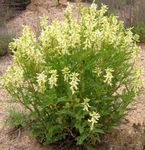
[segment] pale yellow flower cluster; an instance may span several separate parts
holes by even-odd
[[[32,32],[28,26],[24,26],[23,32],[22,36],[18,39],[15,39],[14,42],[10,43],[9,48],[10,46],[10,48],[14,53],[14,61],[17,63],[21,63],[22,60],[26,58],[28,59],[24,61],[30,62],[28,61],[33,62],[34,62],[38,65],[39,65],[44,62],[43,57],[43,56],[40,50],[37,46],[36,37],[33,32]]]
[[[62,72],[64,76],[64,81],[68,82],[70,74],[70,71],[68,67],[64,67],[66,68],[62,69]]]
[[[93,111],[94,112],[90,112],[89,109],[91,106],[89,104],[90,99],[88,98],[84,98],[84,99],[83,103],[81,103],[83,107],[83,110],[87,112],[89,112],[90,118],[89,120],[88,118],[88,122],[92,123],[90,125],[90,130],[93,130],[94,126],[94,124],[97,124],[100,117],[100,114]]]
[[[58,75],[57,74],[57,70],[50,70],[49,72],[51,75],[49,79],[49,84],[51,89],[52,88],[56,86],[57,86]]]
[[[66,16],[65,20],[61,22],[54,20],[50,26],[47,25],[47,18],[45,17],[44,16],[41,22],[41,27],[43,32],[41,32],[41,36],[39,38],[40,43],[41,43],[43,48],[46,49],[48,48],[50,53],[51,52],[55,54],[52,57],[60,55],[70,55],[76,52],[70,49],[76,48],[79,52],[79,47],[83,45],[82,49],[86,49],[91,48],[97,53],[101,48],[102,44],[105,42],[107,42],[111,44],[115,47],[119,47],[117,46],[124,45],[119,49],[125,50],[124,49],[128,50],[128,44],[133,41],[133,35],[132,35],[130,30],[126,31],[126,33],[120,32],[118,31],[123,29],[123,23],[118,21],[116,16],[107,17],[104,15],[107,10],[107,8],[104,4],[101,9],[97,10],[97,7],[95,4],[92,4],[89,9],[88,11],[88,8],[82,8],[80,14],[81,12],[81,20],[77,21],[73,18],[72,11],[73,7],[69,4],[65,12],[65,16]],[[122,44],[122,40],[123,41],[125,42]],[[79,25],[78,21],[81,23]],[[96,29],[99,27],[101,29]],[[97,11],[97,15],[96,13],[96,9]],[[85,13],[88,12],[89,10],[89,13]]]
[[[138,93],[139,91],[143,86],[143,82],[141,76],[141,75],[143,71],[143,69],[141,68],[136,68],[134,72],[133,80],[132,83],[131,87],[132,87],[135,93]]]
[[[93,73],[95,73],[97,77],[101,77],[100,76],[102,72],[102,71],[99,67],[95,67],[95,70],[94,68]]]
[[[91,123],[91,125],[90,129],[93,130],[94,126],[94,124],[97,124],[100,117],[100,114],[93,111],[94,112],[90,112],[90,114],[89,114],[91,118],[87,120]]]
[[[80,26],[72,17],[72,9],[71,5],[69,5],[66,10],[65,13],[65,15],[67,19],[64,21],[60,22],[56,20],[52,22],[52,25],[48,26],[47,25],[47,19],[43,17],[43,19],[41,23],[41,27],[43,31],[40,36],[39,39],[40,42],[44,48],[45,49],[49,48],[49,52],[54,54],[52,57],[63,55],[70,55],[74,52],[69,50],[75,47],[80,45]],[[68,22],[69,19],[69,24]]]
[[[24,80],[23,73],[24,73],[22,69],[23,68],[21,68],[17,66],[10,66],[8,69],[8,73],[4,75],[3,76],[1,80],[1,84],[5,87],[7,87],[10,83],[13,87],[17,87],[18,88],[23,86],[24,84]]]
[[[73,5],[72,5],[68,3],[68,5],[66,9],[65,10],[65,17],[69,19],[67,20],[71,20],[72,18],[72,13]]]
[[[105,69],[106,74],[104,75],[105,79],[104,82],[111,86],[112,86],[112,81],[113,77],[112,73],[115,71],[111,68],[106,68],[108,69]]]
[[[89,108],[90,106],[88,102],[91,100],[88,98],[84,98],[84,102],[82,103],[83,107],[84,112],[85,111],[89,111]]]
[[[134,62],[136,62],[140,61],[141,57],[140,52],[141,49],[136,45],[135,44],[133,48],[131,47],[133,52],[132,53],[132,58]]]
[[[100,42],[101,41],[97,40],[97,32],[94,32],[94,29],[97,23],[96,18],[96,14],[93,12],[95,12],[97,8],[96,9],[96,5],[92,4],[90,9],[90,13],[92,14],[88,14],[84,15],[83,14],[85,14],[87,10],[85,8],[82,12],[82,21],[83,24],[86,29],[86,30],[83,31],[83,35],[85,39],[84,43],[82,44],[84,44],[84,48],[82,49],[92,48],[96,45],[94,44],[99,44]]]
[[[79,75],[79,73],[73,72],[71,73],[70,69],[68,67],[64,67],[62,70],[62,74],[64,75],[64,80],[65,82],[69,82],[70,88],[70,89],[73,95],[78,89],[78,85],[80,81],[78,77]]]
[[[38,86],[38,90],[40,93],[44,93],[46,86],[45,88],[45,84],[47,80],[47,74],[46,76],[44,72],[41,73],[37,74],[37,80]]]
[[[75,72],[74,71],[71,75],[70,73],[70,80],[72,81],[69,82],[71,91],[72,91],[72,95],[73,94],[78,90],[78,85],[80,80],[78,78],[79,74]]]
[[[48,24],[48,17],[44,16],[41,18],[40,26],[43,31],[45,30]]]
[[[107,83],[108,85],[112,86],[112,81],[113,77],[112,73],[115,71],[113,69],[108,67],[109,68],[105,69],[105,73],[104,78],[105,78],[104,83]],[[97,77],[100,77],[102,73],[102,72],[101,68],[97,67],[95,67],[95,70],[94,68],[93,73],[95,73]]]
[[[70,72],[69,68],[68,67],[64,67],[66,68],[62,69],[62,73],[64,76],[64,80],[65,82],[69,82],[70,86],[70,89],[73,95],[78,89],[78,85],[80,80],[78,78],[79,74],[75,72],[71,73]],[[45,90],[45,84],[47,80],[47,77],[43,71],[42,73],[38,74],[37,75],[37,80],[39,92],[43,93]],[[51,90],[52,88],[57,86],[58,77],[57,70],[50,70],[49,73],[50,74],[52,75],[48,78],[48,80],[49,83]],[[70,79],[70,83],[69,81]]]

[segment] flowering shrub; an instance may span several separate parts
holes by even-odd
[[[136,44],[137,36],[133,36],[131,30],[123,28],[123,23],[117,20],[117,17],[111,15],[109,17],[105,15],[107,8],[103,5],[99,11],[96,5],[92,3],[91,7],[79,6],[79,18],[77,21],[72,15],[72,6],[70,4],[65,11],[65,21],[54,20],[49,26],[46,17],[43,17],[41,23],[41,34],[37,39],[28,26],[24,27],[23,34],[20,38],[11,43],[10,46],[14,53],[14,64],[9,68],[8,73],[3,76],[2,81],[3,86],[4,86],[17,102],[21,103],[28,112],[27,115],[27,119],[31,124],[31,128],[36,136],[40,138],[46,144],[68,138],[80,145],[93,145],[96,141],[100,139],[100,136],[117,124],[122,116],[128,111],[127,106],[133,101],[141,86],[140,74],[141,68],[135,64],[139,57],[139,49]]]

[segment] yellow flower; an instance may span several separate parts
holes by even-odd
[[[54,88],[52,87],[57,86],[58,75],[57,74],[57,70],[50,70],[49,72],[51,75],[49,79],[50,88]]]
[[[2,86],[7,87],[9,86],[10,83],[12,86],[18,87],[16,88],[23,86],[24,82],[23,72],[24,72],[21,67],[17,66],[10,66],[8,69],[8,73],[2,76],[1,83]]]
[[[72,13],[73,5],[72,5],[68,3],[68,6],[65,11],[65,17],[69,20],[73,19],[72,18]]]
[[[48,22],[48,18],[45,16],[44,15],[41,19],[40,25],[42,30],[45,30],[47,26]]]
[[[102,72],[100,68],[98,67],[96,67],[93,72],[97,75],[98,78],[100,76]]]
[[[94,124],[97,124],[100,117],[100,114],[93,111],[94,112],[92,112],[89,114],[91,118],[92,119],[88,119],[88,122],[92,123],[91,124],[90,129],[93,130],[94,126]]]
[[[110,68],[106,68],[108,69],[105,69],[106,75],[104,76],[105,78],[104,82],[111,86],[112,86],[112,79],[113,77],[112,72],[114,72],[114,70]]]
[[[47,77],[44,73],[44,72],[41,73],[36,75],[39,75],[37,77],[38,89],[40,93],[44,93],[46,87],[45,86],[46,80],[47,82]]]
[[[89,108],[90,106],[88,102],[91,100],[87,98],[85,98],[83,103],[81,103],[83,106],[83,110],[85,111],[89,111]]]
[[[139,91],[143,86],[142,82],[143,83],[141,76],[142,72],[143,72],[143,68],[136,68],[134,72],[134,75],[132,83],[132,87],[135,93],[138,93]]]
[[[80,80],[78,78],[79,74],[74,72],[74,74],[73,72],[70,76],[71,82],[70,83],[71,87],[70,88],[72,92],[73,95],[75,92],[78,88],[77,85],[78,87],[78,83]]]
[[[66,68],[62,69],[62,72],[64,76],[64,81],[68,82],[69,76],[70,71],[68,67],[64,67]]]

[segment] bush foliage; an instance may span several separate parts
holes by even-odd
[[[141,70],[136,64],[139,58],[139,49],[136,44],[138,37],[133,35],[130,29],[125,29],[122,22],[118,21],[116,16],[106,16],[107,8],[103,5],[101,9],[97,9],[96,5],[92,3],[91,7],[86,7],[79,4],[78,9],[79,15],[78,20],[72,17],[72,6],[70,4],[65,11],[65,19],[62,21],[55,20],[49,25],[46,17],[43,17],[41,24],[41,34],[37,39],[28,26],[24,27],[23,35],[10,44],[10,47],[14,53],[14,64],[10,66],[7,73],[2,77],[2,84],[12,96],[16,102],[21,103],[28,112],[27,119],[31,124],[31,129],[36,137],[41,138],[44,144],[51,143],[68,138],[80,145],[92,145],[96,143],[104,133],[111,129],[119,123],[121,117],[125,115],[128,111],[127,106],[133,101],[141,86],[140,74]]]

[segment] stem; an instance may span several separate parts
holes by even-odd
[[[65,128],[70,134],[74,139],[75,137],[75,136],[72,131],[68,128]]]
[[[83,82],[84,78],[83,75],[84,72],[83,68],[84,62],[82,62],[81,70],[80,81],[81,81],[80,88],[80,99],[83,99]]]

